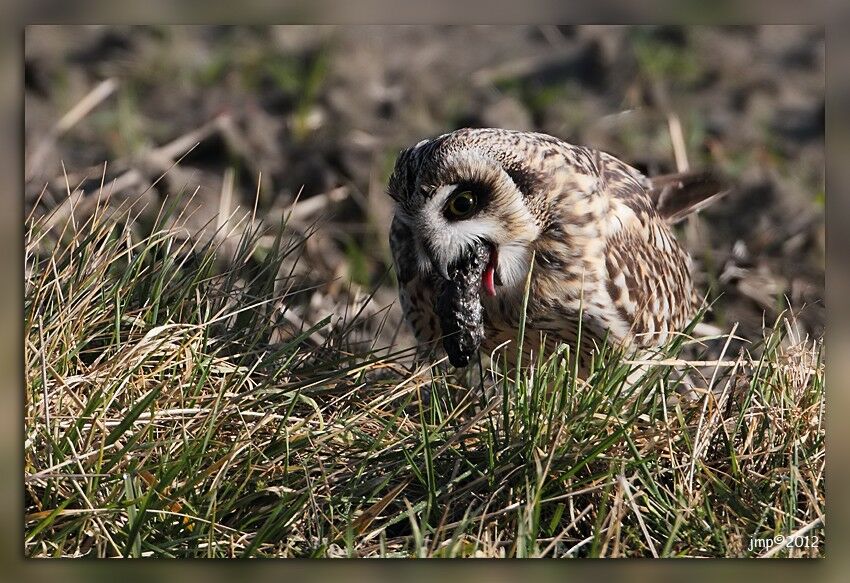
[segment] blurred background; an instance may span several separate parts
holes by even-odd
[[[166,197],[186,207],[192,229],[212,234],[231,213],[256,210],[256,219],[275,226],[291,210],[287,230],[308,238],[305,257],[293,268],[316,287],[303,301],[299,317],[308,324],[349,310],[374,292],[370,312],[390,306],[389,324],[400,322],[387,239],[393,203],[384,191],[397,151],[422,139],[464,126],[489,126],[545,132],[574,143],[606,150],[650,174],[715,166],[735,181],[732,194],[678,227],[680,239],[696,259],[700,285],[717,301],[708,319],[724,329],[739,321],[738,334],[755,339],[784,309],[792,308],[802,333],[820,337],[824,327],[824,28],[797,26],[677,27],[546,26],[60,26],[29,26],[25,35],[25,210],[40,213],[59,207],[85,214],[103,183],[115,204],[140,197],[153,215]],[[379,344],[411,340],[390,324]]]

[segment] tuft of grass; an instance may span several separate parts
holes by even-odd
[[[439,364],[408,366],[410,352],[396,347],[365,347],[352,339],[358,314],[345,321],[297,325],[300,304],[314,291],[292,275],[304,241],[286,237],[286,225],[246,226],[206,238],[186,237],[179,217],[164,207],[148,231],[139,235],[134,210],[99,207],[89,218],[54,224],[49,213],[27,219],[25,299],[25,553],[32,557],[612,557],[819,556],[823,554],[824,496],[824,384],[821,343],[800,338],[780,320],[758,347],[705,364],[683,358],[700,343],[683,335],[646,363],[604,347],[586,379],[578,378],[567,345],[545,360],[534,350],[522,369],[509,369],[500,357],[460,374],[446,374]],[[708,367],[708,378],[694,403],[674,397],[682,371]],[[815,545],[766,548],[750,541],[804,533]],[[235,249],[221,242],[236,237]]]

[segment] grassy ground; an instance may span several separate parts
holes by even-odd
[[[573,557],[656,556],[822,556],[824,545],[824,389],[821,344],[800,337],[781,317],[766,338],[737,354],[725,349],[717,362],[691,364],[708,371],[706,389],[694,403],[672,398],[684,356],[699,355],[700,341],[682,337],[666,349],[663,360],[640,367],[613,353],[600,360],[587,382],[575,378],[563,353],[513,376],[494,366],[477,368],[461,376],[448,375],[439,367],[410,369],[409,350],[368,344],[357,332],[363,318],[382,320],[382,313],[354,309],[343,318],[303,326],[290,306],[307,291],[293,274],[308,238],[284,236],[281,225],[261,226],[249,216],[222,222],[214,237],[190,238],[165,205],[151,225],[137,218],[140,208],[100,206],[77,220],[71,198],[47,213],[33,212],[26,225],[25,334],[25,552],[27,556],[284,557],[394,556]],[[786,536],[787,546],[756,541]]]
[[[28,27],[25,53],[26,144],[25,453],[25,553],[29,556],[818,556],[824,553],[823,218],[823,31],[813,27],[94,27]],[[383,189],[398,148],[461,126],[494,126],[541,131],[606,150],[652,174],[687,166],[716,168],[735,179],[734,193],[684,224],[677,236],[696,261],[698,285],[714,302],[707,321],[731,335],[679,340],[650,365],[630,363],[627,355],[607,354],[586,382],[575,379],[563,353],[516,376],[487,361],[460,376],[411,364],[410,336],[401,324],[386,241],[391,209]],[[685,369],[701,391],[695,402],[675,402],[677,378]]]

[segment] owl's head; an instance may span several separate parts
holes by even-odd
[[[496,286],[502,286],[506,291],[522,287],[529,268],[531,258],[530,245],[541,233],[534,211],[528,205],[529,193],[522,190],[533,182],[533,175],[523,169],[514,157],[506,155],[511,145],[509,138],[512,133],[504,130],[459,130],[430,140],[425,140],[399,154],[389,183],[388,192],[397,203],[395,217],[406,224],[413,235],[412,243],[420,274],[435,273],[446,277],[448,267],[461,262],[477,246],[483,243],[490,248],[490,259],[484,278],[484,289],[490,295],[496,295]]]

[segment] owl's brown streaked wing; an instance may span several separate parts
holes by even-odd
[[[663,344],[672,331],[684,327],[694,312],[696,302],[689,271],[690,265],[688,256],[681,248],[655,208],[651,197],[641,180],[616,180],[607,186],[629,209],[614,205],[611,212],[617,215],[617,228],[612,228],[606,240],[605,253],[606,288],[613,304],[621,318],[630,324],[630,335],[639,345],[648,346]]]
[[[408,225],[394,216],[390,230],[390,244],[397,275],[401,308],[405,319],[409,323],[422,352],[434,346],[441,335],[439,322],[434,312],[434,289],[431,282],[421,277],[417,269],[417,262],[412,234]]]

